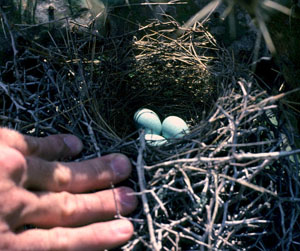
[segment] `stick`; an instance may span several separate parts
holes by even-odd
[[[140,189],[141,192],[145,191],[145,184],[144,167],[143,154],[145,147],[145,141],[144,137],[145,133],[143,129],[140,135],[140,146],[138,150],[138,155],[136,167],[137,167],[138,178]],[[144,211],[145,214],[147,219],[148,225],[148,229],[150,237],[150,239],[153,250],[157,251],[161,249],[159,248],[156,240],[155,233],[153,225],[153,221],[151,216],[148,202],[147,198],[146,193],[142,193],[141,195]]]

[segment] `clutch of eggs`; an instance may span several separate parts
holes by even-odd
[[[188,127],[184,120],[179,117],[175,116],[170,116],[164,119],[162,124],[157,114],[153,111],[149,109],[143,108],[137,111],[134,116],[134,120],[137,128],[143,128],[145,131],[145,139],[148,144],[154,146],[160,146],[166,143],[167,141],[166,139],[176,138],[180,138],[187,134],[189,131]],[[159,135],[162,134],[162,136]]]

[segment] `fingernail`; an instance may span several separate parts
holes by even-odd
[[[136,196],[132,194],[133,192],[130,188],[122,187],[119,191],[119,200],[126,208],[130,209],[135,208],[135,207],[137,204],[137,200]]]
[[[116,230],[118,233],[125,234],[133,233],[133,227],[131,222],[127,220],[119,220],[117,226],[116,225]]]
[[[113,170],[117,179],[118,180],[122,179],[127,178],[131,171],[131,165],[129,160],[126,156],[119,154],[117,154],[111,161],[111,167]]]
[[[67,145],[71,152],[71,154],[77,154],[82,150],[83,146],[81,141],[76,137],[71,135],[68,135],[63,138],[63,139],[66,145]]]

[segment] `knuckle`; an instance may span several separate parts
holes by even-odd
[[[28,143],[26,139],[27,137],[16,131],[12,129],[6,128],[0,128],[0,144],[2,144],[4,146],[10,147],[15,149],[19,151],[24,154],[27,154],[28,150]]]
[[[14,130],[9,128],[1,127],[0,128],[0,143],[4,144],[5,145],[15,145],[13,144],[17,142],[15,141],[20,141],[23,136],[21,134]]]
[[[56,167],[54,171],[54,181],[56,188],[57,191],[63,191],[68,189],[71,183],[72,174],[70,168],[69,168],[58,162],[57,161]]]
[[[61,222],[67,225],[69,224],[67,223],[73,222],[73,218],[75,217],[75,213],[77,208],[77,199],[76,195],[71,194],[67,192],[62,192],[60,193],[61,199],[61,204],[60,202],[61,207],[60,212],[60,218]]]
[[[18,151],[12,148],[7,147],[3,147],[1,148],[0,159],[0,169],[1,174],[7,177],[9,177],[15,180],[17,180],[21,178],[26,166],[26,160],[24,156]]]

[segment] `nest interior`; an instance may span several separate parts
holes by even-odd
[[[98,86],[93,91],[93,100],[96,100],[95,108],[103,117],[109,126],[121,139],[136,131],[133,121],[133,115],[140,107],[146,107],[155,111],[162,118],[172,115],[180,116],[191,125],[195,125],[204,112],[209,110],[212,106],[212,100],[217,100],[217,78],[211,76],[214,70],[213,59],[216,55],[214,51],[218,49],[213,40],[205,30],[198,28],[193,31],[188,31],[178,39],[172,37],[176,28],[176,22],[162,23],[153,22],[137,34],[134,38],[130,37],[116,45],[111,50],[107,49],[103,51],[96,48],[103,60],[98,69],[93,70],[93,84]]]
[[[135,226],[135,235],[121,250],[140,250],[144,248],[151,250],[231,250],[266,249],[297,250],[299,246],[300,229],[299,222],[300,211],[299,204],[299,150],[294,146],[295,135],[289,127],[289,121],[279,100],[285,95],[269,96],[256,83],[249,72],[235,63],[226,50],[218,46],[211,35],[199,24],[178,37],[175,33],[179,26],[173,21],[169,23],[152,23],[142,29],[134,36],[124,36],[116,38],[103,38],[88,28],[84,33],[69,29],[61,30],[49,30],[33,39],[28,31],[37,27],[21,26],[16,30],[7,24],[1,32],[13,35],[4,37],[10,45],[7,58],[1,66],[1,124],[28,134],[40,136],[56,133],[73,133],[83,140],[85,148],[78,160],[91,158],[113,152],[126,153],[134,163],[135,168],[128,184],[136,189],[141,202],[139,207],[130,218]],[[170,142],[163,147],[157,148],[146,145],[142,137],[137,141],[138,134],[132,120],[134,112],[141,107],[147,107],[156,111],[160,116],[175,115],[183,117],[191,126],[191,133],[182,139]]]

